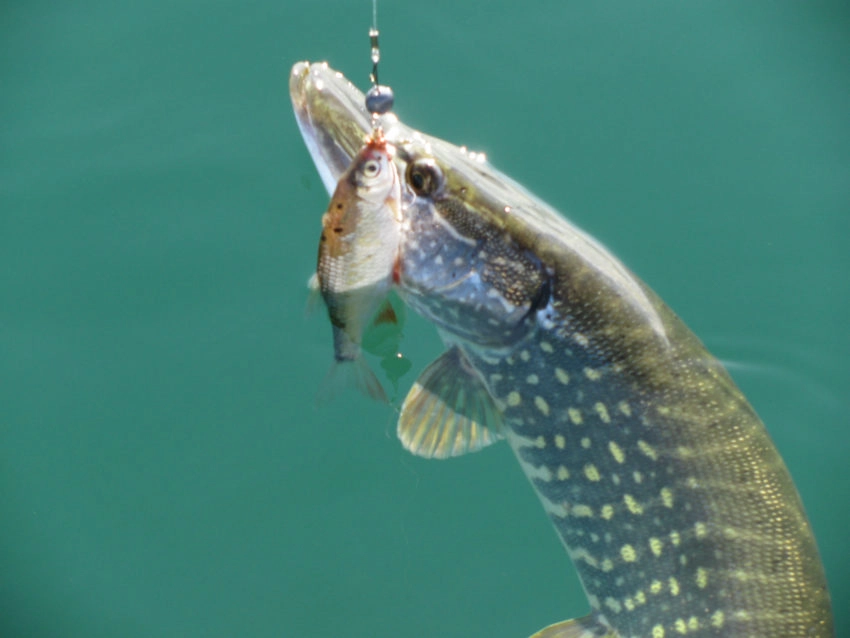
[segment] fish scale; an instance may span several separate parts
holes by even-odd
[[[718,635],[725,635],[717,617],[711,618],[720,605],[709,606],[705,601],[718,598],[719,579],[700,580],[716,569],[717,560],[708,539],[696,539],[694,524],[709,519],[705,504],[690,497],[674,478],[683,472],[676,462],[660,453],[669,446],[660,440],[658,429],[649,424],[645,402],[610,377],[615,373],[600,371],[576,354],[558,356],[566,344],[550,338],[546,342],[557,352],[549,353],[539,350],[539,341],[526,343],[521,351],[529,353],[527,362],[515,354],[508,366],[491,364],[470,354],[475,367],[501,376],[489,386],[494,395],[504,399],[506,420],[513,434],[508,438],[577,567],[593,608],[624,635],[648,635],[655,623],[654,606],[667,605],[675,621],[708,626],[716,622]],[[508,400],[516,392],[519,399]]]
[[[483,323],[504,339],[498,349],[456,337],[469,332],[445,315],[451,303],[431,287],[446,271],[418,246],[416,250],[404,251],[401,289],[410,304],[441,327],[448,341],[458,346],[483,379],[490,395],[498,402],[507,437],[578,570],[595,614],[583,624],[601,635],[613,629],[621,636],[659,636],[670,632],[709,636],[750,635],[804,635],[811,626],[810,613],[786,614],[778,611],[793,603],[794,591],[775,591],[782,599],[773,610],[760,610],[764,583],[797,569],[799,558],[813,551],[813,544],[787,474],[757,417],[720,366],[662,303],[655,298],[655,317],[675,339],[650,339],[654,331],[638,316],[601,311],[611,300],[597,294],[582,299],[584,291],[599,289],[585,273],[577,284],[571,273],[555,273],[551,302],[528,317],[534,287],[526,285],[524,302],[506,312],[493,303],[494,289],[479,278],[461,276],[452,296],[468,312],[455,313]],[[454,241],[477,258],[465,262],[466,272],[481,272],[490,256],[487,246],[495,232],[480,233],[471,252],[459,228],[446,233],[440,206],[412,205],[410,236],[435,242],[445,256]],[[536,268],[522,281],[538,282],[543,268]],[[443,301],[422,303],[426,289]],[[781,500],[764,497],[771,492],[782,494]]]
[[[379,117],[403,182],[402,236],[395,278],[398,292],[410,306],[435,324],[448,350],[423,370],[402,405],[398,429],[403,446],[421,456],[443,458],[476,450],[507,438],[576,567],[593,609],[588,616],[551,625],[532,638],[668,638],[675,636],[750,638],[830,637],[834,635],[828,590],[813,534],[790,476],[761,421],[722,366],[653,292],[601,245],[473,153],[406,127],[392,113]],[[295,65],[289,85],[300,127],[322,176],[341,174],[359,147],[357,136],[371,125],[359,91],[325,65]]]
[[[680,457],[693,457],[692,440],[666,426],[662,412],[672,412],[678,387],[664,385],[660,397],[651,395],[633,378],[635,369],[647,363],[630,364],[621,354],[613,358],[605,345],[622,337],[609,333],[604,341],[593,335],[604,330],[587,322],[599,321],[593,300],[579,302],[578,291],[593,286],[553,286],[555,294],[547,306],[528,316],[535,287],[541,286],[542,266],[528,273],[525,297],[511,294],[520,304],[507,312],[492,303],[494,289],[479,278],[461,276],[459,268],[446,269],[441,265],[452,262],[452,245],[465,257],[463,273],[483,271],[492,253],[487,246],[497,234],[464,224],[447,231],[443,206],[413,205],[408,208],[410,236],[416,247],[403,251],[401,289],[408,303],[442,327],[449,340],[457,344],[483,379],[490,395],[498,401],[509,440],[577,568],[596,616],[584,624],[602,634],[613,628],[622,636],[641,636],[681,628],[704,635],[729,635],[735,612],[745,608],[738,586],[731,596],[722,546],[715,541],[718,518],[710,514],[710,504],[699,496],[694,463],[684,467]],[[457,335],[469,331],[447,317],[449,302],[420,301],[445,278],[457,280],[452,296],[470,312],[458,313],[494,329],[503,339],[499,350],[455,339]],[[710,357],[696,358],[691,347],[686,349],[691,368],[704,368],[707,379],[715,367]],[[618,325],[619,332],[640,333],[638,326]],[[430,246],[439,246],[442,259],[435,263]],[[659,607],[670,620],[659,624]],[[564,292],[571,298],[567,305],[560,300]],[[574,308],[583,308],[583,316],[575,316]]]

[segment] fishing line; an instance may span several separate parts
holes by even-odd
[[[365,96],[366,109],[373,115],[373,124],[375,124],[378,116],[385,114],[392,109],[394,100],[392,89],[388,86],[380,85],[378,77],[378,65],[380,60],[379,31],[377,27],[377,0],[372,1],[372,25],[369,32],[371,51],[372,71],[370,75],[372,86]]]
[[[374,88],[378,86],[378,64],[380,60],[380,52],[378,39],[379,35],[379,31],[377,25],[377,0],[373,0],[372,5],[372,24],[369,33],[371,49],[371,58],[373,65],[372,71],[370,78]]]

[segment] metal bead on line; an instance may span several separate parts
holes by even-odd
[[[371,48],[371,58],[373,65],[372,72],[370,76],[373,86],[367,93],[365,97],[365,104],[368,111],[374,116],[382,115],[388,112],[392,109],[394,101],[394,97],[392,89],[387,86],[380,85],[378,78],[378,65],[380,60],[379,33],[376,22],[376,2],[373,2],[373,25],[369,32]]]
[[[392,110],[394,99],[393,91],[389,86],[375,85],[367,92],[365,99],[365,104],[368,111],[374,115],[382,115]]]

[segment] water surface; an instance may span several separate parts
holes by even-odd
[[[367,84],[370,2],[147,2],[133,6],[89,0],[73,3],[19,2],[3,8],[0,23],[0,482],[0,634],[27,637],[362,636],[522,638],[551,622],[586,613],[586,603],[569,561],[505,445],[443,463],[406,455],[394,437],[394,411],[349,394],[328,405],[314,399],[331,360],[330,332],[322,313],[305,319],[304,310],[325,194],[296,129],[286,92],[289,66],[300,59],[326,59],[363,85]],[[850,11],[840,2],[584,3],[447,2],[381,4],[383,79],[395,88],[399,115],[416,127],[478,150],[608,245],[667,301],[729,366],[767,424],[794,475],[817,534],[836,603],[838,635],[850,635],[850,564],[845,540],[850,521],[848,398],[848,215],[850,207]],[[419,371],[440,351],[431,327],[410,316],[404,351]]]

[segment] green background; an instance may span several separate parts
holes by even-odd
[[[328,200],[295,126],[287,91],[288,70],[294,61],[326,59],[363,87],[367,84],[370,2],[113,1],[46,2],[5,2],[0,10],[0,635],[14,637],[285,637],[522,638],[551,622],[585,613],[587,605],[568,559],[506,445],[445,463],[412,458],[394,439],[394,410],[348,393],[328,404],[319,392],[332,357],[329,324],[321,311],[305,317],[306,282],[314,266],[320,216]],[[850,636],[850,473],[848,293],[850,289],[850,8],[842,1],[389,2],[379,4],[384,82],[394,86],[399,116],[421,130],[488,153],[489,159],[604,242],[663,297],[730,368],[764,419],[795,477],[818,536],[836,607],[839,636]],[[419,371],[440,352],[432,327],[410,316],[403,350]],[[414,373],[401,380],[401,397]]]

